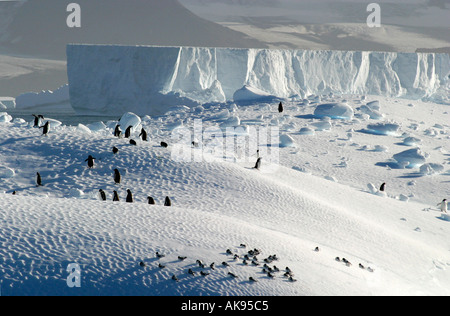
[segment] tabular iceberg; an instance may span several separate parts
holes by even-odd
[[[234,94],[245,87],[246,91],[259,91],[258,95],[286,98],[293,96],[319,95],[328,93],[345,94],[367,94],[418,99],[427,99],[447,102],[450,67],[450,58],[448,54],[338,51],[321,51],[253,49],[181,47],[90,45],[71,44],[67,48],[68,75],[71,105],[78,114],[120,114],[130,111],[139,115],[164,113],[169,106],[180,105],[194,106],[201,103],[233,101]]]

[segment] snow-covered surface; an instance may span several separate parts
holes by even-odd
[[[201,103],[231,101],[235,95],[238,101],[272,96],[282,98],[304,98],[312,94],[366,94],[405,98],[431,100],[442,103],[448,103],[448,75],[450,71],[450,58],[448,54],[339,51],[323,51],[183,47],[86,45],[68,45],[67,50],[68,75],[71,105],[78,114],[111,114],[120,115],[128,110],[140,115],[158,115],[164,113],[169,105],[180,105],[195,106]]]
[[[450,295],[450,224],[447,214],[440,214],[435,205],[449,194],[449,110],[447,105],[414,101],[414,107],[406,100],[377,96],[348,95],[344,97],[321,95],[308,100],[284,102],[284,113],[278,113],[278,103],[261,103],[243,106],[232,104],[204,104],[195,108],[175,107],[165,115],[140,117],[140,124],[148,133],[150,142],[140,141],[138,128],[131,136],[138,146],[131,146],[128,139],[113,137],[114,122],[104,122],[94,127],[57,125],[46,136],[30,122],[11,121],[0,123],[0,134],[9,136],[0,140],[0,282],[2,295],[256,295]],[[232,135],[222,141],[236,140],[234,159],[208,159],[208,151],[219,138],[191,135],[200,145],[194,148],[189,137],[176,142],[195,157],[204,157],[193,161],[177,161],[175,135],[194,128],[200,119],[204,130],[218,127],[230,118],[239,118],[240,124]],[[277,127],[284,140],[273,144],[262,143],[279,150],[279,164],[276,168],[263,157],[261,169],[255,170],[256,153],[239,141],[251,134],[251,128]],[[387,120],[397,123],[398,134],[377,134],[364,132],[368,125],[377,123],[359,108],[376,100]],[[346,103],[355,111],[352,119],[318,119],[313,114],[320,103]],[[444,166],[444,171],[432,175],[420,173],[419,165],[401,169],[393,158],[414,158],[421,153],[427,157],[426,161]],[[69,263],[78,263],[81,269],[81,288],[71,288],[66,283]],[[404,146],[403,139],[411,134],[421,139],[420,152],[399,154],[413,148]],[[279,268],[272,279],[262,272],[263,259],[275,254],[278,260],[267,264]],[[254,248],[260,249],[259,266],[243,263],[242,256]],[[123,175],[121,184],[114,184],[113,177],[115,167]],[[94,168],[88,169],[85,160],[90,154],[96,158]],[[125,203],[126,188],[133,192],[135,203]],[[287,266],[293,271],[295,283],[283,276]],[[43,186],[35,186],[36,171],[41,173]],[[106,191],[107,201],[98,200],[98,189]],[[165,196],[171,197],[172,207],[162,207]],[[121,202],[112,202],[113,189],[118,191]],[[328,123],[328,129],[316,129],[314,123]],[[242,257],[236,260],[226,253],[227,248]],[[157,205],[146,205],[147,196],[153,196]],[[276,147],[293,139],[295,147]],[[348,259],[352,266],[336,261],[336,257]],[[377,191],[382,182],[387,182],[385,192]],[[207,266],[201,269],[195,260],[203,261]],[[169,148],[161,148],[160,141],[168,142]],[[115,156],[111,150],[114,145],[120,150]],[[158,259],[155,252],[163,253],[165,257]],[[187,256],[187,260],[179,261],[177,256]],[[129,112],[121,120],[134,117]],[[208,276],[200,276],[200,271],[209,272]],[[197,275],[187,274],[190,267]],[[208,268],[213,261],[216,269]],[[239,277],[232,279],[230,271]],[[142,260],[147,267],[138,266]]]

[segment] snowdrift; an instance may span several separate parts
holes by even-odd
[[[313,94],[335,93],[340,94],[362,94],[431,100],[438,102],[447,102],[446,86],[450,69],[450,58],[448,54],[419,53],[359,52],[251,49],[140,46],[85,45],[67,45],[68,75],[71,105],[78,114],[121,114],[129,110],[139,115],[164,113],[168,106],[179,105],[195,106],[200,103],[232,101],[235,96],[246,101],[253,95],[258,98],[275,96],[281,98],[296,96],[304,97]]]

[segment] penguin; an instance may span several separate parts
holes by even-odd
[[[37,187],[42,186],[42,180],[41,176],[39,172],[37,172],[36,183],[36,185]]]
[[[117,191],[113,191],[113,201],[120,201]]]
[[[195,275],[195,273],[192,269],[188,269],[188,273],[192,275]]]
[[[171,206],[171,201],[169,197],[167,196],[166,196],[164,204],[164,206]]]
[[[156,252],[157,259],[158,258],[162,258],[166,256],[163,254],[158,253],[160,252]]]
[[[131,134],[131,129],[133,126],[131,125],[129,126],[128,126],[125,132],[125,136],[123,137],[128,138],[129,138]]]
[[[320,252],[319,247],[315,247],[314,251],[317,252],[319,252],[319,250]]]
[[[364,269],[366,268],[360,263],[359,264],[359,268]]]
[[[119,151],[117,147],[114,146],[112,149],[112,151],[114,155],[118,153],[118,151]]]
[[[178,278],[174,275],[172,275],[171,279],[177,282],[178,282]]]
[[[215,270],[215,263],[214,262],[210,264],[210,268],[213,270]]]
[[[199,147],[199,143],[195,141],[192,141],[191,143],[194,148],[198,148]]]
[[[101,189],[99,189],[100,198],[104,201],[106,201],[106,196],[105,192]]]
[[[17,194],[15,190],[14,192],[13,190],[12,195],[16,195]]]
[[[162,142],[160,143],[161,147],[167,148],[168,146],[169,145],[165,142]]]
[[[237,278],[237,275],[233,274],[235,273],[229,272],[228,271],[228,275],[229,275],[234,278]]]
[[[283,106],[281,101],[278,106],[278,110],[280,114],[281,113],[283,112]]]
[[[257,282],[257,280],[252,277],[249,277],[249,281],[252,282]]]
[[[130,139],[129,143],[132,145],[137,145],[136,141],[135,141],[132,139]]]
[[[155,205],[156,204],[153,198],[153,197],[148,196],[147,198],[148,204]]]
[[[441,202],[436,205],[441,207],[440,208],[441,212],[446,213],[447,213],[447,209],[448,203],[446,199],[443,199],[442,202]]]
[[[166,267],[160,263],[159,262],[158,266],[161,270],[162,269]]]
[[[93,168],[94,164],[94,160],[97,158],[95,158],[91,155],[89,155],[89,157],[84,161],[86,162],[87,160],[88,166],[89,169]]]
[[[142,260],[139,264],[141,267],[145,267],[146,266],[144,262]]]
[[[188,257],[184,256],[178,256],[178,259],[181,261],[183,261]]]
[[[120,139],[122,132],[120,129],[120,124],[119,124],[117,125],[116,126],[114,132],[114,136],[117,137],[119,137]]]
[[[222,265],[224,266],[228,266],[230,265],[226,262],[222,262]]]
[[[114,169],[114,181],[116,184],[120,184],[121,180],[121,176],[119,171],[118,169]]]
[[[38,115],[32,114],[32,117],[33,115],[35,119],[34,120],[34,126],[32,127],[39,127],[39,123],[42,118],[43,121],[44,117],[42,115]]]
[[[128,189],[127,188],[127,193],[126,202],[131,203],[133,203],[133,199],[132,192]]]
[[[385,190],[386,183],[382,183],[382,185],[380,187],[379,191],[384,192]]]
[[[261,161],[262,159],[263,158],[259,157],[256,162],[254,168],[255,169],[259,170],[261,165]]]
[[[202,271],[199,273],[203,276],[205,276],[209,275],[209,273]]]
[[[49,123],[48,121],[42,126],[38,128],[43,128],[43,134],[41,135],[46,136],[47,136],[49,129],[50,125],[49,127]]]
[[[147,137],[147,133],[144,128],[141,128],[141,134],[140,132],[139,136],[142,136],[142,141],[146,141],[148,140]]]

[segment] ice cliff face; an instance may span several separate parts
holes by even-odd
[[[269,95],[285,98],[297,95],[302,98],[311,94],[366,94],[443,101],[448,101],[448,86],[450,70],[450,59],[448,54],[322,51],[251,49],[137,46],[79,45],[68,45],[67,52],[68,73],[71,105],[78,113],[101,114],[118,114],[129,111],[139,114],[159,114],[165,112],[167,107],[181,104],[190,106],[200,103],[233,101],[234,93],[246,86]]]

